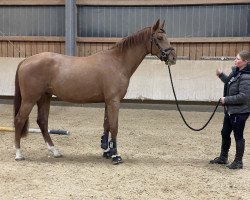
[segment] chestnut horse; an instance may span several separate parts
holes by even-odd
[[[28,120],[30,112],[36,103],[38,107],[38,111],[37,122],[41,130],[43,137],[48,148],[52,153],[54,157],[60,157],[61,155],[54,145],[48,132],[48,119],[51,99],[53,94],[63,101],[78,103],[92,103],[105,102],[104,132],[101,138],[101,147],[104,151],[103,156],[107,158],[112,158],[113,164],[117,164],[122,163],[122,158],[118,155],[116,142],[118,130],[118,114],[121,99],[125,96],[129,84],[130,78],[147,54],[155,55],[163,61],[169,64],[175,64],[176,60],[176,55],[174,49],[172,48],[164,30],[164,22],[161,24],[159,19],[152,27],[145,28],[128,37],[123,39],[110,49],[102,51],[87,57],[74,57],[48,52],[41,53],[27,58],[19,63],[16,73],[15,84],[14,109],[14,113],[16,160],[23,160],[24,156],[21,152],[20,145],[21,137],[27,136]],[[111,134],[111,139],[109,139],[109,131]]]

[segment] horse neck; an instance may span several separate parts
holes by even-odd
[[[116,44],[112,49],[112,51],[118,59],[119,63],[120,70],[129,78],[131,77],[142,61],[145,57],[146,55],[150,53],[150,47],[151,41],[150,43],[151,33],[151,28],[147,27],[136,33],[125,38]]]
[[[142,43],[135,45],[132,46],[123,50],[122,49],[122,54],[119,50],[120,54],[119,57],[121,58],[123,70],[125,74],[129,77],[131,77],[136,70],[147,54],[149,54],[149,53],[146,47],[146,44],[142,42]]]

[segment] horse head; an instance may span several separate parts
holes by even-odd
[[[173,47],[171,46],[166,34],[166,32],[164,29],[165,19],[161,25],[159,18],[156,23],[152,26],[151,31],[151,53],[152,55],[156,55],[159,59],[169,65],[172,65],[176,63],[176,53]]]

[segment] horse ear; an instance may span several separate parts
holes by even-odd
[[[153,28],[153,32],[154,32],[159,28],[160,20],[159,18],[155,24],[154,24]]]
[[[162,29],[164,29],[165,21],[166,20],[164,20],[161,26]]]

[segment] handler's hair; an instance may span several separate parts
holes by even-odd
[[[241,51],[238,53],[241,58],[243,61],[247,61],[247,63],[250,63],[250,52],[245,50]]]

